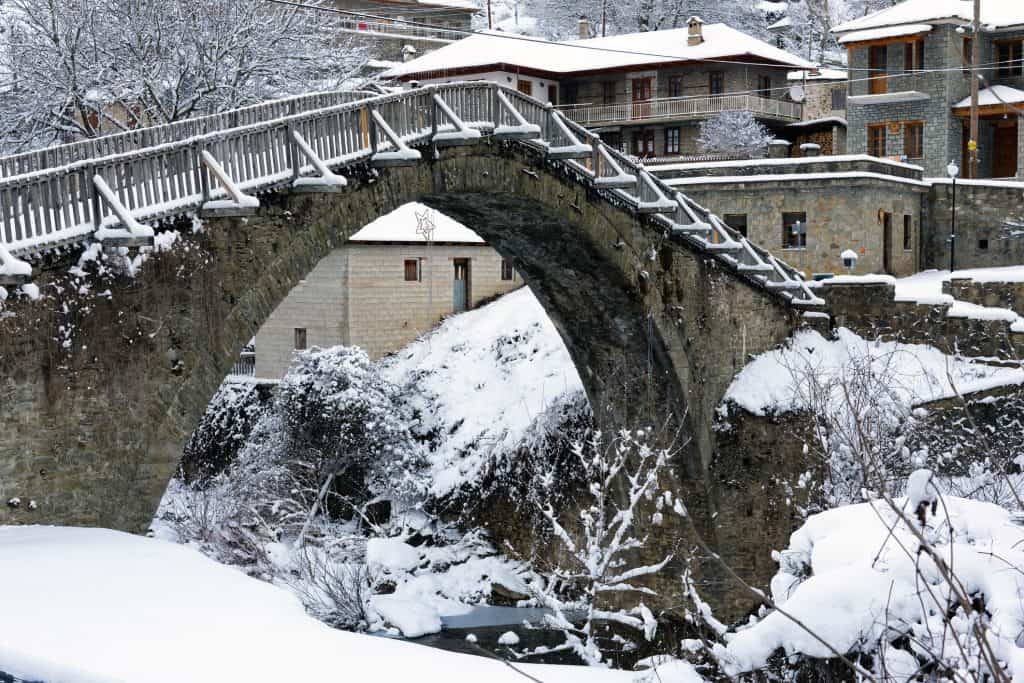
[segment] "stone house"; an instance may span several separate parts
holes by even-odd
[[[855,274],[884,273],[905,277],[921,269],[921,251],[931,232],[924,221],[931,185],[923,181],[920,167],[862,155],[846,156],[790,158],[669,165],[656,168],[654,173],[721,217],[726,223],[802,272],[809,279],[851,272]],[[846,270],[839,255],[851,249],[859,256],[854,270]]]
[[[816,144],[820,155],[840,155],[846,153],[846,115],[847,73],[844,69],[828,68],[790,71],[787,76],[791,96],[802,101],[803,120],[789,124],[779,133],[792,143],[792,156],[803,156],[803,145]]]
[[[685,28],[556,42],[517,36],[475,35],[385,72],[386,76],[407,82],[442,83],[458,80],[489,80],[516,87],[522,92],[557,105],[567,117],[599,132],[604,140],[637,157],[652,159],[683,157],[701,152],[697,140],[700,123],[724,110],[746,109],[774,130],[803,119],[802,106],[788,98],[789,86],[785,74],[794,69],[810,69],[811,63],[723,24],[706,24],[693,16]],[[589,27],[581,20],[581,35],[589,35]]]
[[[333,17],[345,39],[352,45],[367,47],[376,58],[369,66],[370,71],[374,69],[373,62],[405,61],[421,54],[425,54],[463,38],[472,27],[472,18],[480,10],[472,0],[428,0],[424,2],[417,0],[332,0],[331,5],[352,15],[337,15]]]
[[[417,204],[407,204],[367,225],[318,264],[302,283],[293,289],[263,325],[255,337],[255,376],[271,380],[283,376],[295,351],[315,346],[349,345],[364,348],[373,360],[397,350],[429,331],[446,315],[470,309],[524,284],[512,266],[472,231],[447,217]],[[435,225],[430,243],[425,239],[422,227],[426,221]]]
[[[926,176],[946,176],[945,166],[953,159],[965,170],[969,134],[971,57],[974,38],[971,34],[972,3],[907,0],[898,5],[837,26],[834,30],[840,44],[848,50],[849,72],[847,106],[849,152],[906,160],[923,166]],[[1022,46],[1024,42],[1024,3],[1017,0],[981,0],[981,30],[978,36],[980,85],[979,178],[1024,177],[1024,154],[1020,153],[1024,132],[1020,121],[1024,108],[1024,72],[1022,68]]]

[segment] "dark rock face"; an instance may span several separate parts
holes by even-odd
[[[35,508],[0,508],[0,523],[94,524],[135,531],[145,530],[189,437],[241,349],[287,293],[326,255],[362,226],[406,202],[419,200],[467,224],[516,265],[557,326],[578,368],[599,427],[642,426],[667,420],[689,439],[674,465],[672,486],[685,499],[698,527],[715,548],[720,537],[778,546],[785,538],[752,539],[723,529],[724,508],[741,496],[724,496],[711,461],[716,454],[713,413],[732,378],[751,355],[773,347],[789,336],[797,323],[796,313],[777,297],[724,270],[715,260],[668,240],[662,232],[618,203],[594,196],[567,173],[522,146],[495,144],[445,152],[439,161],[352,176],[347,191],[331,195],[267,193],[257,217],[210,219],[196,235],[181,224],[182,236],[172,250],[153,255],[135,277],[91,277],[91,295],[71,286],[67,271],[78,255],[71,254],[40,268],[41,301],[8,300],[0,328],[0,398],[6,417],[0,436],[0,497],[36,501]],[[655,552],[688,550],[685,528],[659,527]],[[678,565],[670,583],[678,587]]]

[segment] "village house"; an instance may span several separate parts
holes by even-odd
[[[955,161],[966,171],[969,134],[971,56],[976,39],[980,55],[977,71],[980,81],[979,178],[1024,177],[1024,128],[1019,121],[1024,110],[1024,76],[1022,56],[1024,41],[1024,3],[1019,0],[981,0],[981,29],[978,36],[971,35],[972,3],[964,0],[908,0],[898,5],[837,26],[834,30],[840,44],[848,50],[849,75],[847,105],[848,151],[893,159],[905,159],[924,168],[925,176],[945,177],[948,162]]]
[[[428,332],[445,316],[470,309],[521,286],[523,282],[512,266],[472,231],[448,217],[417,204],[407,204],[360,229],[347,243],[324,258],[302,282],[294,288],[266,321],[255,337],[255,376],[274,380],[284,375],[294,353],[313,346],[326,347],[340,344],[361,347],[374,359],[395,351]]]
[[[602,138],[627,153],[647,159],[674,159],[702,152],[697,140],[700,123],[724,110],[748,110],[774,131],[803,119],[802,105],[789,99],[788,71],[813,68],[811,63],[723,24],[705,24],[697,17],[692,17],[685,28],[576,40],[559,43],[518,36],[491,34],[473,36],[391,69],[384,75],[407,82],[444,83],[459,80],[489,80],[512,86],[526,94],[555,104],[567,117],[601,134]],[[590,34],[585,20],[581,20],[581,36]]]
[[[790,71],[787,76],[790,98],[802,102],[803,117],[801,121],[788,124],[779,134],[791,143],[790,154],[795,157],[805,156],[806,144],[818,145],[815,154],[826,155],[840,155],[846,153],[846,122],[847,70],[823,67],[807,70]]]

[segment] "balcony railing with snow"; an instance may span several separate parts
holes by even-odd
[[[468,32],[439,27],[430,27],[385,21],[375,21],[356,18],[345,18],[338,22],[343,31],[349,32],[401,37],[409,37],[442,42],[453,42],[466,36]]]
[[[598,105],[588,104],[564,105],[559,108],[566,117],[581,125],[590,126],[597,124],[622,123],[634,121],[648,121],[662,119],[702,118],[727,110],[747,110],[760,117],[784,120],[800,120],[802,116],[802,104],[748,94],[733,95],[714,95],[694,97],[661,98],[623,103]]]

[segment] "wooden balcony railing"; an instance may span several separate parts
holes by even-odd
[[[603,105],[564,105],[560,109],[566,117],[582,125],[589,126],[597,124],[619,123],[665,119],[701,118],[728,110],[748,110],[761,117],[783,120],[800,120],[802,116],[802,105],[798,103],[746,94],[652,99],[641,101]]]

